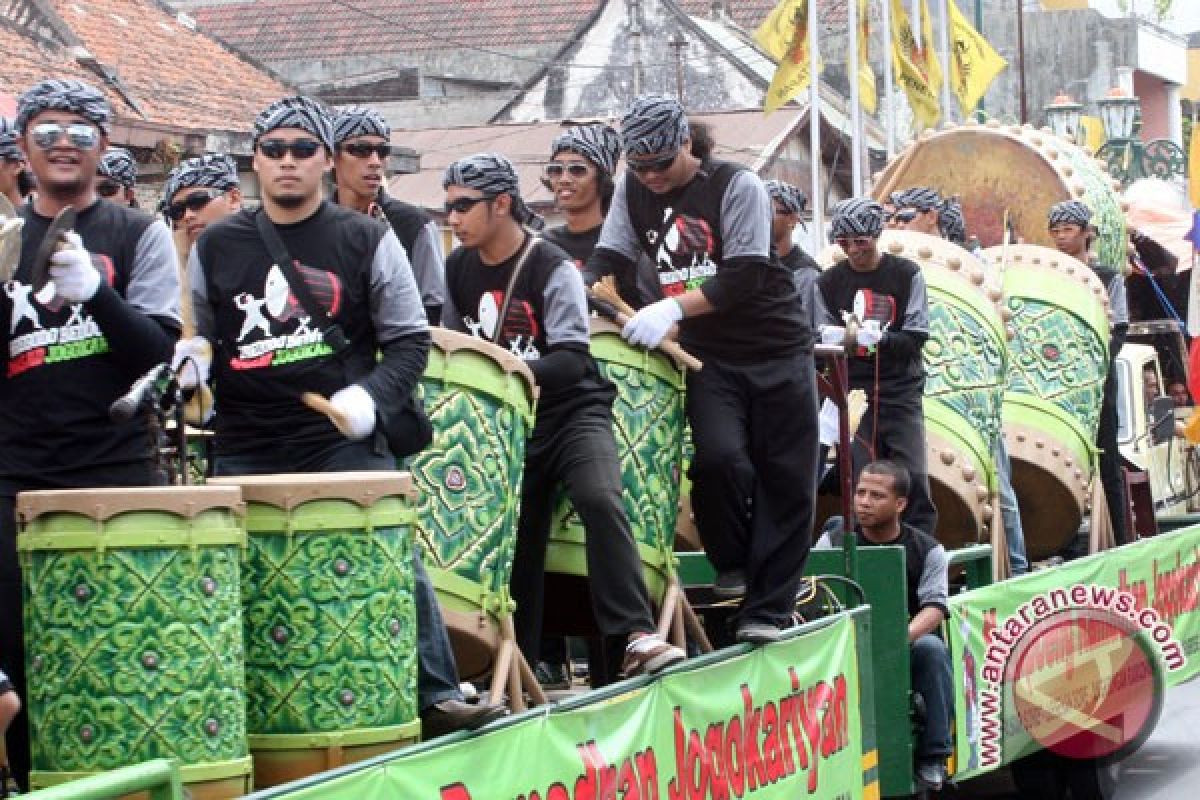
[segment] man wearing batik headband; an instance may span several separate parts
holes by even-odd
[[[209,366],[203,354],[211,343],[215,405],[215,470],[218,475],[394,470],[397,457],[410,454],[423,443],[413,441],[408,452],[392,453],[396,435],[384,436],[377,408],[402,416],[425,366],[431,338],[407,256],[394,233],[381,221],[323,199],[321,182],[332,166],[333,128],[324,107],[308,97],[288,97],[268,106],[254,122],[253,167],[259,180],[263,208],[240,211],[205,228],[190,253],[189,270],[198,337],[181,342],[176,355],[192,357],[202,376]],[[431,737],[462,728],[474,728],[505,713],[502,707],[464,703],[452,653],[431,583],[415,548],[413,556],[418,643],[418,700],[424,736]],[[295,267],[294,273],[343,336],[328,336],[295,291],[259,230],[260,222],[272,226]],[[343,419],[339,427],[302,404],[301,394],[312,391],[327,397]]]
[[[812,257],[793,241],[793,233],[800,220],[807,203],[806,195],[798,188],[778,180],[770,180],[765,184],[772,201],[773,208],[772,229],[772,243],[776,257],[792,272],[797,293],[797,299],[802,317],[812,328],[815,324],[813,318],[815,282],[820,272],[819,266]]]
[[[861,423],[853,446],[854,481],[864,465],[879,458],[899,462],[912,475],[904,521],[933,536],[938,516],[929,491],[922,396],[926,375],[921,349],[930,334],[926,285],[919,266],[909,259],[880,251],[877,244],[886,219],[882,205],[868,198],[850,198],[834,206],[831,221],[832,238],[846,256],[822,273],[817,281],[816,317],[824,343],[843,344],[846,332],[844,315],[853,314],[858,319],[857,347],[849,361],[849,388],[865,391],[870,408]]]
[[[390,127],[381,114],[369,108],[353,107],[339,112],[333,121],[335,152],[334,160],[336,188],[334,202],[384,219],[389,223],[408,255],[430,325],[438,325],[445,294],[444,261],[440,229],[434,220],[418,208],[390,196],[386,188],[386,166],[390,151]]]
[[[796,591],[811,542],[817,463],[816,395],[810,331],[797,306],[792,273],[771,257],[771,201],[760,178],[742,166],[712,158],[713,143],[705,130],[692,127],[677,99],[649,94],[637,99],[621,121],[621,135],[628,169],[619,181],[589,270],[596,275],[614,274],[620,287],[631,286],[635,263],[644,254],[654,260],[665,298],[640,310],[622,331],[631,343],[653,348],[678,324],[680,342],[704,362],[703,370],[688,374],[687,410],[696,450],[690,469],[694,516],[707,553],[719,572],[715,589],[727,597],[744,596],[736,623],[738,640],[759,643],[775,640],[791,623]]]
[[[944,199],[938,211],[938,230],[941,237],[961,247],[965,247],[967,239],[965,221],[960,200],[952,197]]]
[[[71,80],[46,80],[20,95],[16,123],[18,141],[40,186],[33,201],[18,207],[23,221],[21,259],[12,280],[5,282],[0,298],[6,378],[0,382],[0,610],[0,668],[24,694],[20,573],[16,558],[14,496],[23,490],[143,485],[159,482],[147,420],[141,414],[124,423],[110,420],[108,409],[146,371],[169,358],[180,325],[178,313],[179,285],[170,236],[164,225],[146,214],[98,199],[93,185],[112,115],[106,98],[93,86]],[[38,292],[32,284],[36,252],[55,215],[70,205],[78,213],[74,229],[51,261],[48,285]],[[21,784],[29,765],[25,722],[19,719],[9,732],[9,756]]]
[[[511,581],[518,644],[529,664],[537,664],[542,629],[544,566],[558,484],[564,487],[584,525],[593,611],[601,634],[626,639],[624,674],[654,673],[683,658],[684,653],[657,636],[631,526],[624,509],[612,418],[613,387],[600,373],[590,353],[587,304],[581,275],[565,252],[549,242],[533,238],[526,226],[516,171],[506,157],[483,152],[450,165],[443,176],[448,223],[462,244],[447,259],[446,327],[490,341],[525,360],[540,387],[535,428],[527,446],[518,531]]]
[[[1123,271],[1111,265],[1101,264],[1092,252],[1091,247],[1096,235],[1091,209],[1082,201],[1070,200],[1053,205],[1048,212],[1048,232],[1058,250],[1088,264],[1107,289],[1111,318],[1109,371],[1105,382],[1096,445],[1100,451],[1099,466],[1116,544],[1126,544],[1132,539],[1126,524],[1125,510],[1128,504],[1117,439],[1118,433],[1116,358],[1125,340],[1129,319]]]
[[[103,155],[97,168],[96,185],[96,193],[101,197],[134,208],[138,207],[135,190],[138,171],[136,163],[132,155],[128,150],[118,147],[109,147]]]
[[[242,196],[236,163],[230,156],[221,154],[207,154],[202,156],[183,160],[169,174],[164,186],[161,208],[169,224],[183,235],[183,243],[189,251],[203,230],[209,225],[238,211],[242,206]]]
[[[940,237],[939,224],[939,211],[942,205],[942,199],[937,190],[929,187],[914,187],[893,193],[889,197],[895,209],[887,220],[890,228],[912,230]]]
[[[0,195],[4,195],[14,207],[21,205],[27,192],[23,191],[22,176],[27,173],[25,157],[17,145],[16,133],[12,125],[7,119],[0,117]]]

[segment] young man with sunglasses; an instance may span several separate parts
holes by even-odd
[[[97,168],[95,191],[99,197],[133,208],[138,208],[135,189],[138,172],[136,162],[128,150],[118,147],[108,147],[104,153]]]
[[[793,234],[807,203],[807,196],[798,188],[778,180],[769,180],[765,184],[772,201],[773,211],[771,234],[774,253],[784,266],[792,272],[797,293],[797,299],[802,317],[811,327],[813,323],[813,295],[816,279],[820,272],[820,267],[812,257],[793,241]]]
[[[14,207],[18,207],[23,203],[26,193],[23,178],[27,173],[26,160],[17,143],[16,133],[12,125],[7,119],[0,117],[0,194],[7,198]]]
[[[888,227],[893,229],[912,230],[935,236],[941,236],[939,225],[939,212],[942,205],[942,198],[937,190],[929,187],[912,187],[891,194],[890,200],[895,210],[887,216]]]
[[[926,287],[919,265],[908,259],[878,250],[878,240],[884,226],[885,212],[880,204],[868,198],[850,198],[834,206],[831,222],[832,238],[846,256],[819,275],[815,297],[816,318],[824,343],[843,344],[846,332],[843,314],[855,314],[860,325],[849,367],[849,388],[864,390],[870,406],[861,423],[852,451],[855,484],[864,465],[875,459],[891,459],[906,468],[912,477],[904,521],[932,536],[936,530],[937,514],[929,490],[923,405],[925,374],[922,349],[930,331]]]
[[[254,122],[252,167],[259,177],[262,209],[240,211],[206,227],[190,254],[189,270],[198,337],[181,342],[176,356],[191,356],[202,376],[211,368],[215,387],[215,472],[220,475],[396,469],[396,459],[380,427],[377,406],[410,398],[425,365],[430,343],[428,327],[406,255],[395,235],[383,222],[329,202],[322,197],[322,182],[333,163],[333,127],[324,107],[308,97],[287,97],[267,107]],[[418,639],[418,705],[427,739],[453,730],[477,727],[506,713],[501,706],[464,703],[450,645],[433,589],[417,551],[413,554]],[[272,226],[309,293],[343,334],[344,346],[334,349],[339,337],[328,337],[296,294],[258,227],[263,222]],[[348,424],[342,431],[300,402],[305,390],[325,395]],[[211,342],[211,362],[203,355]]]
[[[419,208],[390,196],[386,189],[386,165],[391,152],[390,127],[381,114],[369,108],[351,107],[338,113],[333,122],[336,151],[334,157],[335,203],[385,220],[392,228],[405,250],[413,271],[429,323],[438,326],[445,294],[444,259],[440,229],[436,222]]]
[[[241,210],[242,196],[236,163],[230,156],[221,154],[206,154],[202,156],[183,160],[170,172],[164,186],[160,207],[169,224],[183,235],[183,244],[189,251],[205,227]]]
[[[637,99],[622,120],[621,131],[628,172],[620,179],[589,269],[596,275],[614,274],[620,287],[631,284],[637,259],[644,253],[655,262],[665,298],[641,309],[625,327],[622,335],[635,344],[654,348],[677,323],[681,343],[703,361],[704,369],[687,375],[687,411],[696,451],[690,468],[694,516],[708,556],[719,572],[715,590],[731,598],[744,594],[736,628],[739,641],[772,642],[792,623],[795,597],[811,541],[818,458],[816,391],[810,329],[798,310],[792,273],[770,256],[772,205],[762,181],[750,170],[711,158],[712,140],[690,125],[677,99],[650,94]]]
[[[520,197],[516,171],[505,157],[482,152],[448,166],[443,178],[448,223],[462,244],[447,258],[446,326],[492,342],[524,359],[540,387],[535,428],[527,445],[520,515],[511,581],[518,645],[529,664],[537,664],[542,631],[544,566],[557,488],[561,483],[584,524],[593,612],[602,635],[626,638],[623,674],[654,673],[686,656],[658,636],[631,526],[624,509],[611,410],[615,392],[590,355],[587,304],[581,274],[561,248],[532,237],[525,227],[533,216]]]
[[[7,363],[0,384],[0,610],[0,666],[22,695],[25,688],[21,611],[22,597],[16,553],[15,495],[23,490],[145,485],[159,482],[146,418],[140,414],[126,422],[111,421],[108,408],[146,371],[169,358],[179,330],[179,282],[170,236],[162,222],[136,210],[98,200],[93,184],[113,113],[98,89],[74,80],[45,80],[23,93],[18,102],[17,139],[40,186],[34,200],[18,208],[24,223],[20,264],[0,295],[0,331],[8,331],[4,352]],[[54,217],[69,205],[78,214],[74,229],[52,257],[46,288],[32,286],[36,254]],[[22,718],[9,730],[9,755],[19,781],[24,785],[29,759],[26,722]]]

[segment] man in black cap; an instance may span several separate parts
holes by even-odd
[[[622,333],[633,344],[654,348],[678,323],[680,343],[704,362],[703,370],[688,374],[687,411],[696,451],[690,468],[694,517],[708,556],[719,572],[715,590],[734,597],[744,593],[736,627],[739,641],[772,642],[792,623],[795,597],[811,541],[818,454],[816,391],[810,329],[797,308],[791,272],[770,257],[771,201],[759,177],[743,167],[711,158],[712,140],[692,128],[679,102],[670,96],[646,95],[637,99],[622,119],[621,132],[628,171],[619,181],[589,270],[596,275],[615,274],[619,286],[630,287],[637,261],[644,253],[655,262],[665,298],[640,309]]]
[[[382,115],[371,109],[357,106],[340,111],[333,120],[335,146],[334,173],[336,186],[333,202],[387,220],[408,255],[429,323],[438,325],[445,293],[444,260],[440,230],[436,222],[419,208],[390,196],[385,187],[387,159],[391,153],[390,127]]]
[[[162,223],[145,214],[97,199],[93,181],[113,115],[108,102],[95,87],[73,80],[45,80],[23,93],[18,102],[16,136],[40,187],[33,201],[18,209],[24,222],[20,263],[0,298],[0,331],[8,330],[5,377],[0,382],[0,609],[0,666],[23,696],[25,687],[20,577],[16,553],[15,495],[23,490],[143,485],[160,482],[146,419],[142,415],[120,423],[110,420],[108,408],[140,375],[169,358],[179,330],[179,284],[170,235]],[[45,289],[32,286],[35,255],[53,218],[68,205],[79,213],[73,232],[66,235],[66,246],[53,256]],[[27,724],[20,718],[9,732],[9,757],[22,786],[29,768]]]
[[[215,384],[215,472],[220,475],[395,469],[396,457],[380,425],[379,408],[407,402],[424,368],[430,343],[428,328],[406,254],[394,234],[383,222],[323,200],[320,183],[332,165],[333,129],[324,107],[308,97],[288,97],[268,106],[254,122],[253,167],[260,181],[262,209],[242,210],[205,228],[190,254],[189,271],[199,340],[180,342],[204,373],[206,341],[213,349],[211,365]],[[420,554],[414,551],[415,592],[418,632],[418,704],[426,737],[478,726],[505,713],[502,707],[464,703],[448,638]],[[260,231],[260,223],[271,226],[313,299],[342,336],[328,335],[303,302],[295,302],[296,291]],[[327,396],[346,422],[341,429],[300,402],[305,390]]]
[[[816,316],[824,343],[843,344],[846,333],[844,315],[853,314],[858,319],[857,346],[849,360],[849,388],[864,390],[869,404],[852,447],[856,484],[863,465],[877,459],[891,459],[907,469],[911,477],[905,521],[933,537],[938,516],[929,491],[922,395],[926,376],[921,349],[930,334],[926,286],[919,266],[911,260],[877,249],[886,214],[880,204],[867,198],[850,198],[834,206],[831,219],[832,238],[846,256],[820,275],[817,282]]]
[[[136,161],[128,150],[118,147],[108,147],[98,164],[95,191],[101,197],[134,208],[138,207],[135,190],[138,171]]]
[[[0,195],[4,195],[14,207],[20,206],[28,192],[22,178],[27,172],[25,157],[18,146],[16,132],[12,125],[7,119],[0,117]]]
[[[241,210],[242,196],[236,163],[230,156],[221,154],[207,154],[202,156],[183,160],[170,172],[164,185],[160,208],[173,228],[183,233],[183,243],[189,250],[206,226]]]
[[[935,236],[940,236],[939,223],[939,212],[942,206],[942,199],[938,190],[928,187],[913,187],[891,194],[889,199],[895,210],[887,217],[888,228],[913,230]]]
[[[654,673],[684,658],[685,654],[658,636],[631,526],[624,509],[611,409],[615,391],[590,356],[586,298],[580,273],[561,248],[532,237],[526,228],[532,214],[520,198],[516,171],[504,156],[482,152],[448,166],[443,178],[448,223],[462,244],[448,257],[445,326],[488,340],[525,360],[540,387],[535,428],[527,446],[520,515],[511,583],[518,643],[528,663],[537,663],[542,629],[544,567],[557,485],[562,484],[585,527],[588,570],[594,616],[602,635],[626,638],[623,675]]]
[[[1099,468],[1115,540],[1118,545],[1129,543],[1132,539],[1126,523],[1128,500],[1118,442],[1118,429],[1116,359],[1124,343],[1129,321],[1123,272],[1119,265],[1102,265],[1090,250],[1096,234],[1091,222],[1092,212],[1086,204],[1078,200],[1069,200],[1053,205],[1048,212],[1048,231],[1056,249],[1089,265],[1106,288],[1112,325],[1110,333],[1108,374],[1105,381],[1096,444],[1100,451]]]
[[[799,188],[777,180],[769,180],[765,184],[772,201],[774,214],[772,220],[772,243],[776,256],[792,273],[796,289],[798,303],[803,318],[812,329],[814,325],[813,317],[815,282],[821,268],[812,257],[793,241],[793,234],[807,203],[806,195]]]

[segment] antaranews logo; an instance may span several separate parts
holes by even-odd
[[[1011,707],[1028,735],[1042,747],[1072,758],[1119,760],[1137,749],[1151,735],[1161,712],[1165,683],[1164,672],[1182,668],[1187,660],[1168,623],[1152,607],[1140,608],[1133,593],[1096,584],[1077,584],[1036,595],[991,630],[981,671],[981,749],[983,767],[996,766],[1003,761],[1004,708]]]

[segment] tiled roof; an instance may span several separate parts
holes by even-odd
[[[75,77],[103,88],[117,112],[118,121],[144,121],[197,132],[248,130],[255,114],[266,104],[290,90],[281,82],[208,36],[185,27],[173,15],[150,0],[49,0],[49,4],[98,62],[115,72],[136,109],[113,86],[106,86],[100,76],[77,62],[67,49],[44,46],[7,28],[0,27],[0,52],[4,53],[4,66],[0,73],[0,93],[18,94],[33,83],[47,77]]]

